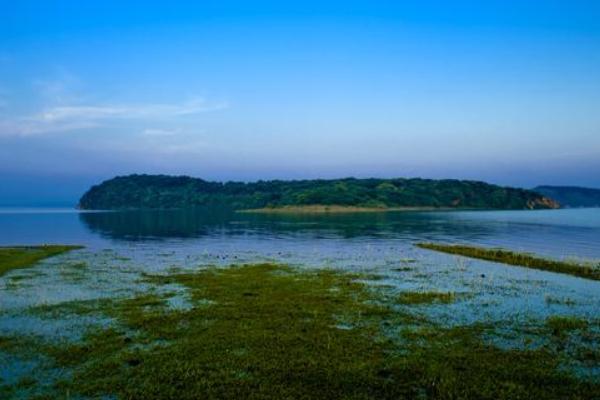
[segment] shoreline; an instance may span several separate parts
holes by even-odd
[[[286,206],[236,210],[237,213],[249,213],[272,214],[312,214],[345,213],[377,213],[388,212],[411,211],[441,211],[454,210],[453,208],[423,207],[372,207],[329,205],[308,205],[306,206]]]
[[[206,393],[208,398],[246,398],[256,396],[266,399],[295,398],[350,398],[383,399],[416,398],[422,393],[434,393],[433,398],[487,399],[492,392],[497,399],[528,398],[567,398],[596,399],[600,393],[600,384],[579,372],[582,366],[594,374],[594,360],[598,360],[598,318],[552,312],[530,321],[525,331],[518,320],[512,324],[484,317],[477,323],[448,324],[440,315],[422,312],[428,307],[454,312],[454,305],[467,304],[486,290],[479,285],[459,291],[420,287],[400,289],[375,283],[390,276],[384,271],[333,270],[329,267],[300,268],[276,261],[272,263],[231,264],[225,268],[208,265],[199,269],[141,270],[135,285],[143,285],[147,290],[131,290],[125,295],[90,297],[29,304],[17,313],[49,321],[97,321],[86,326],[77,340],[25,334],[21,330],[0,336],[0,353],[9,355],[9,368],[22,360],[33,362],[43,356],[44,362],[0,385],[0,392],[8,398],[112,397],[117,398],[196,398],[198,393]],[[98,264],[89,260],[72,260],[57,271],[61,279],[84,286],[97,280]],[[536,342],[558,344],[539,348],[526,342],[532,334]],[[516,341],[508,347],[492,340],[508,338]],[[407,272],[396,270],[396,279],[405,280]],[[177,382],[176,390],[165,382]],[[16,282],[30,278],[22,275]],[[327,370],[326,378],[317,378]]]
[[[12,246],[0,246],[0,277],[10,271],[17,269],[21,269],[31,267],[41,260],[74,250],[80,249],[84,247],[79,245],[57,245],[34,245]]]
[[[565,274],[581,278],[600,281],[600,268],[591,263],[588,264],[545,258],[526,253],[521,253],[499,248],[488,248],[476,246],[453,244],[429,243],[416,243],[415,246],[423,249],[488,261],[527,268],[557,273]]]

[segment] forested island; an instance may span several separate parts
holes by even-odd
[[[224,206],[239,210],[257,210],[290,208],[298,211],[304,207],[327,210],[329,206],[348,210],[369,209],[374,210],[428,208],[507,209],[536,209],[559,208],[558,202],[533,191],[517,188],[503,187],[482,182],[450,179],[436,180],[413,178],[377,179],[373,178],[365,179],[350,178],[338,179],[295,180],[289,181],[277,180],[250,182],[213,182],[186,176],[148,175],[130,175],[112,178],[90,188],[80,199],[79,208],[90,210],[155,209],[170,209],[206,206]]]
[[[559,202],[564,207],[570,207],[574,208],[583,207],[600,207],[600,189],[572,186],[550,186],[546,185],[534,188],[533,190],[545,196],[551,197]]]

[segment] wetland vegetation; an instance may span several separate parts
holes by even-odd
[[[38,246],[26,246],[4,247],[0,247],[0,277],[11,270],[30,267],[40,260],[60,254],[69,251],[82,248],[82,246],[64,245],[42,245]]]
[[[451,303],[457,299],[457,295],[452,292],[422,291],[408,291],[402,293],[398,296],[397,301],[402,304],[420,304],[437,303],[435,302],[444,303]]]
[[[440,254],[415,247],[413,243],[453,236],[457,242],[475,235],[498,238],[488,217],[507,213],[376,213],[300,215],[229,214],[147,210],[122,212],[2,216],[32,223],[30,232],[38,232],[40,220],[48,223],[48,234],[56,235],[55,226],[74,226],[68,220],[89,228],[94,237],[71,233],[61,236],[67,244],[76,236],[87,248],[43,260],[23,270],[8,271],[0,279],[0,399],[108,398],[121,399],[237,398],[510,399],[598,398],[600,388],[600,329],[598,281],[561,276]],[[510,215],[540,218],[555,213],[569,219],[583,210],[529,212],[513,211]],[[515,244],[530,236],[530,230],[512,232]],[[484,217],[482,224],[464,224],[464,217]],[[566,236],[561,225],[561,234],[579,243],[583,229]],[[584,242],[593,244],[595,236],[584,236]],[[50,241],[37,236],[38,243]]]
[[[417,243],[416,246],[425,249],[490,261],[548,271],[562,273],[594,280],[600,280],[600,264],[584,263],[586,264],[567,261],[562,261],[543,258],[525,253],[521,253],[495,248],[487,248],[465,245],[446,244],[434,243]]]
[[[503,346],[488,338],[503,327],[480,323],[448,327],[413,310],[415,304],[447,304],[456,297],[447,293],[404,292],[400,297],[419,300],[396,303],[397,294],[367,284],[370,275],[325,269],[301,270],[280,264],[253,264],[206,268],[192,272],[173,271],[166,274],[144,274],[140,280],[151,288],[128,297],[83,302],[75,301],[30,310],[39,316],[94,315],[112,320],[110,325],[90,329],[80,340],[56,342],[37,336],[5,336],[0,338],[0,351],[22,360],[42,359],[37,368],[48,370],[53,378],[47,381],[28,375],[11,384],[0,384],[0,394],[10,397],[17,394],[39,399],[76,397],[133,399],[258,398],[266,399],[297,398],[400,399],[404,398],[463,399],[592,399],[600,397],[600,383],[577,375],[574,369],[565,368],[565,361],[575,357],[581,362],[593,365],[598,359],[599,323],[564,317],[552,318],[532,330],[543,344],[532,344],[517,348]],[[173,308],[170,300],[175,296],[184,296],[189,304]],[[582,341],[573,341],[573,335],[582,335]]]

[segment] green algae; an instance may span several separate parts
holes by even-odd
[[[157,285],[178,285],[191,297],[192,309],[170,310],[167,300],[171,294],[152,291],[129,298],[89,302],[78,308],[76,304],[48,309],[91,313],[109,316],[117,322],[111,327],[89,331],[79,343],[40,343],[21,346],[45,355],[54,362],[51,367],[69,372],[53,384],[49,397],[78,397],[136,399],[256,398],[267,399],[294,398],[403,399],[421,398],[442,399],[553,399],[558,398],[591,399],[600,397],[600,384],[582,380],[561,369],[561,354],[552,348],[542,347],[534,350],[502,349],[482,340],[488,326],[474,325],[446,328],[426,319],[388,307],[380,291],[370,289],[363,281],[365,276],[326,270],[298,270],[280,265],[261,264],[206,269],[196,272],[167,275],[146,275],[144,279]],[[0,338],[0,350],[13,346],[13,339]],[[593,361],[596,354],[588,352],[581,356]]]
[[[450,245],[435,243],[417,243],[416,246],[425,249],[454,254],[512,265],[520,266],[547,271],[562,273],[584,278],[595,280],[600,280],[600,265],[585,264],[541,258],[525,253],[519,253],[501,249],[487,248],[463,245]]]
[[[401,304],[419,304],[442,303],[451,303],[457,300],[458,295],[453,292],[422,291],[409,291],[403,292],[397,296],[396,301]]]
[[[43,259],[57,255],[69,251],[82,248],[82,246],[54,245],[43,245],[41,246],[29,246],[7,247],[0,247],[0,276],[12,270],[22,268],[26,268],[31,266]]]
[[[546,322],[546,326],[551,330],[553,334],[557,336],[561,336],[566,334],[572,331],[579,330],[584,330],[588,328],[588,323],[586,320],[579,318],[567,316],[552,316],[547,318]]]

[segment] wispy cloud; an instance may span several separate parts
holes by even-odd
[[[164,129],[152,128],[148,128],[141,131],[144,136],[158,137],[163,136],[173,136],[181,132],[181,130],[179,129]]]
[[[112,121],[125,120],[138,120],[142,121],[165,120],[228,108],[226,103],[210,103],[202,99],[193,99],[182,103],[174,104],[103,105],[64,105],[49,107],[35,114],[13,118],[0,119],[0,135],[8,135],[25,136],[48,133],[73,131],[101,126]],[[152,135],[166,134],[166,129],[160,133],[156,130],[149,130],[145,134]]]
[[[83,119],[93,121],[106,119],[125,118],[133,119],[146,118],[155,118],[157,119],[194,114],[221,109],[227,106],[221,103],[217,104],[209,104],[202,99],[196,99],[180,104],[154,104],[127,106],[61,106],[48,109],[36,116],[37,120],[52,122],[77,119]]]

